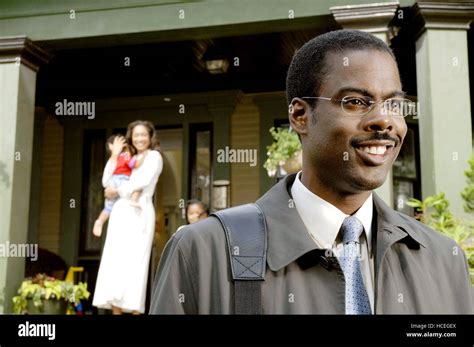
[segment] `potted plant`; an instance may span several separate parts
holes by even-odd
[[[62,314],[73,313],[76,306],[80,304],[80,300],[87,299],[90,294],[87,288],[87,284],[82,282],[74,285],[72,282],[60,280],[43,274],[38,274],[33,278],[26,278],[22,283],[18,291],[18,296],[13,297],[13,313],[18,314]]]
[[[267,159],[264,164],[264,167],[270,177],[275,177],[278,168],[283,168],[286,173],[291,173],[299,171],[302,166],[302,155],[301,144],[297,134],[290,129],[273,127],[269,130],[274,140],[274,142],[269,146],[267,146]]]

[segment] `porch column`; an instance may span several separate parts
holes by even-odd
[[[354,29],[368,32],[390,45],[390,41],[394,35],[393,28],[389,25],[394,17],[399,5],[398,1],[394,2],[356,5],[340,6],[331,7],[330,11],[333,15],[336,21],[345,29]],[[392,170],[390,170],[383,185],[374,191],[390,206],[393,207],[393,179]]]
[[[0,131],[0,245],[4,249],[10,244],[15,246],[27,243],[30,190],[32,163],[36,74],[40,65],[47,62],[48,54],[25,37],[5,37],[0,39],[0,118],[1,122]],[[21,257],[5,256],[9,253],[2,253],[0,259],[0,313],[10,313],[12,308],[11,300],[24,276],[25,259]]]
[[[463,173],[468,167],[467,163],[472,153],[472,137],[469,80],[467,31],[474,16],[474,3],[426,3],[420,2],[414,5],[416,42],[416,64],[419,111],[422,193],[423,198],[436,193],[445,192],[454,213],[463,213],[463,203],[460,193],[466,185],[466,178]]]
[[[235,109],[235,104],[229,104],[217,105],[213,104],[208,106],[209,113],[212,115],[214,123],[213,136],[213,151],[212,156],[213,164],[213,181],[220,180],[230,180],[230,167],[231,163],[227,162],[219,162],[217,159],[219,150],[225,150],[225,147],[231,145],[230,139],[231,117]]]
[[[231,184],[231,163],[225,160],[222,163],[218,158],[220,151],[225,150],[227,146],[231,150],[231,125],[232,115],[235,111],[236,106],[240,101],[242,97],[242,92],[239,90],[233,90],[214,95],[214,99],[207,103],[207,108],[209,113],[212,117],[213,121],[212,154],[212,173],[211,190],[214,189],[214,182],[222,180],[229,182],[229,187],[228,194],[231,194],[230,184]],[[213,200],[209,209],[213,209],[215,203]],[[231,201],[231,197],[229,196],[229,202]],[[212,196],[215,193],[212,191]]]

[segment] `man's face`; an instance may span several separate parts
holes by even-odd
[[[381,104],[377,104],[370,112],[362,116],[348,115],[343,111],[339,102],[318,99],[314,117],[307,119],[307,135],[303,136],[304,146],[304,165],[309,165],[311,170],[314,170],[322,183],[338,191],[351,194],[375,189],[383,184],[391,167],[399,152],[408,128],[404,118],[390,115],[383,111]],[[321,86],[318,96],[339,99],[348,96],[369,98],[374,101],[380,101],[401,94],[401,84],[396,63],[389,54],[373,50],[359,50],[328,54],[326,58],[327,74]]]

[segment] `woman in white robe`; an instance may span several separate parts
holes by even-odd
[[[145,312],[145,305],[149,263],[155,228],[155,211],[152,199],[158,179],[162,171],[163,161],[160,152],[154,149],[157,145],[154,126],[149,122],[143,121],[136,121],[129,124],[126,138],[128,143],[136,149],[137,156],[144,155],[143,164],[132,171],[129,181],[116,188],[109,187],[105,189],[105,196],[109,199],[118,198],[111,212],[107,232],[106,240],[101,260],[93,301],[93,305],[100,308],[112,309],[113,313],[131,312],[137,314]],[[116,160],[113,153],[104,170],[103,182],[107,182],[115,169]],[[140,208],[130,205],[130,195],[135,191],[141,191],[139,202]],[[120,153],[121,148],[118,144],[115,149],[115,154]],[[125,142],[122,137],[122,147]]]

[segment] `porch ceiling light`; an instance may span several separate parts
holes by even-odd
[[[210,74],[222,74],[227,72],[229,66],[229,62],[227,59],[223,58],[219,58],[219,59],[206,60],[206,67]]]

